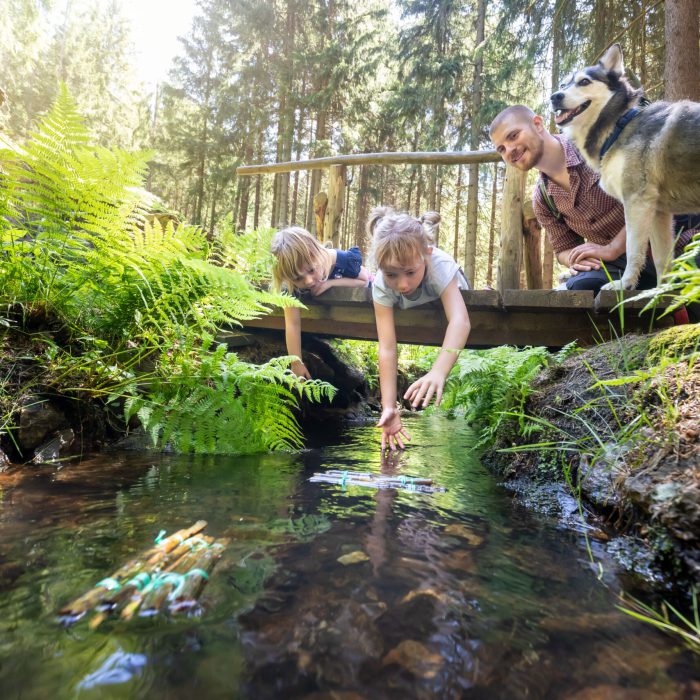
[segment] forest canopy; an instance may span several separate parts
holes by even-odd
[[[154,150],[145,185],[188,221],[212,231],[226,218],[240,230],[291,223],[314,229],[313,198],[324,186],[320,170],[237,179],[236,167],[242,164],[288,161],[332,154],[391,151],[477,150],[490,147],[487,128],[494,115],[507,104],[525,103],[549,117],[546,100],[567,70],[594,61],[612,41],[621,42],[628,70],[641,81],[651,99],[663,97],[665,87],[665,14],[669,7],[698,11],[692,2],[573,0],[507,0],[499,4],[478,0],[271,0],[197,0],[194,17],[166,79],[151,90],[135,81],[133,34],[120,0],[6,0],[0,7],[0,57],[4,102],[0,108],[0,131],[20,142],[56,97],[63,81],[102,146]],[[465,270],[480,285],[491,282],[495,202],[500,185],[497,166],[367,166],[350,170],[342,238],[364,246],[365,213],[376,203],[391,203],[411,211],[438,209],[443,219],[440,244],[465,262]]]

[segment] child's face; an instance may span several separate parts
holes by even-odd
[[[381,268],[386,285],[391,289],[403,295],[409,295],[417,290],[424,278],[426,269],[426,261],[423,255],[418,255],[411,260],[402,262],[391,260]]]
[[[298,271],[297,275],[292,281],[296,288],[304,290],[310,290],[324,282],[325,280],[324,272],[321,265],[319,263],[306,265],[303,269]]]

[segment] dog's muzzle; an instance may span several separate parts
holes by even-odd
[[[563,104],[566,96],[564,92],[556,92],[550,98],[552,108],[555,113],[555,122],[558,126],[562,126],[568,124],[577,116],[590,106],[591,100],[586,101],[574,108],[565,108]]]

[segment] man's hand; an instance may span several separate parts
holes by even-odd
[[[381,448],[383,452],[387,447],[392,450],[396,450],[397,448],[404,449],[405,445],[402,439],[411,440],[410,436],[403,426],[400,418],[399,411],[395,408],[385,408],[377,425],[382,428]]]
[[[427,406],[434,395],[436,397],[435,405],[439,406],[441,401],[446,378],[439,372],[433,369],[424,376],[412,384],[407,390],[404,395],[404,399],[411,401],[412,407],[416,409],[422,401],[423,408]]]
[[[294,360],[291,364],[290,368],[295,375],[299,377],[303,380],[307,379],[311,380],[311,376],[309,372],[304,363],[298,360]]]
[[[591,242],[587,242],[572,249],[569,254],[569,267],[575,269],[581,269],[576,267],[578,265],[586,265],[597,264],[597,267],[591,269],[599,269],[601,261],[609,262],[615,260],[620,254],[609,245],[602,246]]]

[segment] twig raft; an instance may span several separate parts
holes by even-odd
[[[182,583],[183,578],[191,569],[195,569],[198,565],[201,551],[207,551],[210,547],[210,543],[202,539],[201,541],[194,543],[190,550],[157,575],[153,576],[148,585],[134,595],[131,601],[121,612],[122,619],[130,619],[138,611],[141,616],[152,616],[165,609],[169,597]]]
[[[330,470],[326,472],[314,474],[308,481],[313,482],[329,483],[343,486],[357,486],[380,489],[392,488],[426,493],[443,492],[447,491],[444,487],[432,486],[433,480],[428,478],[405,476],[394,476],[375,474],[367,472],[358,472],[335,470]]]
[[[110,615],[118,615],[124,619],[130,619],[141,606],[143,615],[155,614],[166,609],[176,595],[180,596],[187,579],[207,578],[209,572],[218,560],[228,540],[215,542],[213,538],[199,534],[206,525],[206,521],[198,521],[192,527],[179,531],[164,539],[156,539],[158,544],[118,569],[112,576],[102,580],[72,603],[62,608],[58,613],[63,623],[74,623],[92,608],[97,612],[88,625],[94,630]],[[198,595],[203,585],[184,588]],[[196,602],[185,599],[191,608]]]
[[[205,529],[207,525],[206,521],[200,520],[190,527],[180,530],[159,542],[134,559],[126,563],[111,575],[101,580],[91,589],[70,604],[65,606],[58,611],[58,615],[65,618],[81,618],[87,611],[92,609],[113,592],[120,590],[124,583],[142,571],[154,567],[165,559],[169,553],[185,541]]]
[[[174,613],[190,611],[198,605],[197,600],[209,578],[209,574],[220,558],[228,543],[228,539],[219,539],[207,550],[203,551],[195,566],[185,575],[181,587],[171,594],[170,611]]]
[[[170,553],[167,558],[162,560],[157,568],[145,569],[132,578],[126,581],[119,590],[108,593],[96,607],[102,612],[90,620],[90,629],[96,629],[107,617],[107,613],[112,612],[118,615],[126,606],[135,601],[141,601],[144,590],[165,566],[168,571],[168,565],[171,567],[176,564],[194,549],[203,545],[210,545],[214,542],[214,538],[199,534],[186,540]]]

